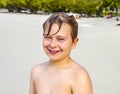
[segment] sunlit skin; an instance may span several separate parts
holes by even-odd
[[[71,60],[70,54],[72,49],[75,48],[78,42],[78,38],[72,40],[71,33],[72,32],[71,28],[68,24],[64,23],[63,23],[61,28],[59,32],[57,34],[53,35],[58,29],[58,25],[54,23],[51,28],[51,31],[49,35],[47,36],[46,34],[43,38],[43,47],[45,52],[48,56],[50,60],[44,63],[34,66],[31,73],[30,92],[29,94],[92,94],[92,88],[91,81],[87,72],[82,66],[77,63],[72,59]]]
[[[77,43],[78,39],[75,39],[73,43],[72,40],[70,30],[71,32],[71,30],[70,26],[64,23],[63,23],[62,27],[58,33],[54,35],[52,34],[56,33],[57,29],[58,31],[58,26],[57,24],[53,24],[52,28],[51,29],[52,32],[51,32],[49,36],[44,36],[43,43],[43,47],[46,53],[49,57],[51,61],[51,62],[55,62],[58,61],[56,62],[63,60],[61,61],[68,60],[69,60],[70,56],[71,49],[75,47]],[[59,63],[61,64],[64,62]]]

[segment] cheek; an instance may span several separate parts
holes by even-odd
[[[43,40],[43,47],[46,47],[48,44],[48,42]]]
[[[71,49],[72,45],[72,42],[64,42],[66,43],[62,43],[61,46],[63,48],[66,50]]]

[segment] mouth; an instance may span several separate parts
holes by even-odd
[[[55,55],[59,53],[60,52],[62,51],[60,50],[48,50],[50,54]]]

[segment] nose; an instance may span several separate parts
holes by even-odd
[[[51,40],[50,44],[49,44],[51,48],[53,48],[57,47],[57,43],[56,40]]]

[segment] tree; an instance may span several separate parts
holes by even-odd
[[[118,8],[120,8],[120,0],[0,0],[0,8],[8,8],[10,11],[10,9],[15,10],[18,12],[19,12],[21,8],[25,8],[29,9],[34,13],[36,13],[36,11],[41,10],[45,12],[47,11],[54,12],[70,12],[83,13],[88,15],[91,16],[95,14],[97,14],[97,16],[102,16],[103,9],[109,10],[111,11],[116,10],[116,12],[118,12]]]

